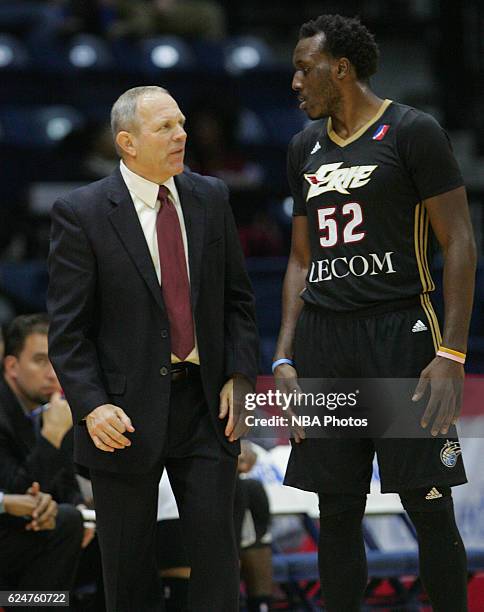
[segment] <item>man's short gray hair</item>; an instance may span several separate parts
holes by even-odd
[[[111,129],[116,149],[120,156],[121,152],[116,142],[117,134],[121,131],[132,131],[136,122],[136,114],[138,99],[146,94],[155,93],[162,93],[169,94],[168,90],[159,86],[149,85],[151,86],[141,86],[132,88],[124,92],[114,103],[111,110]]]

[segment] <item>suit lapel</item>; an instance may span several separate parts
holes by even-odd
[[[192,180],[187,174],[183,173],[174,177],[179,196],[183,212],[187,235],[190,276],[190,283],[192,312],[195,313],[199,292],[201,274],[202,256],[205,232],[206,218],[206,207],[201,200],[194,187]]]
[[[153,263],[140,222],[130,195],[118,168],[111,176],[110,185],[108,192],[109,199],[116,205],[109,214],[109,219],[131,257],[140,274],[143,278],[157,303],[161,309],[165,310],[160,286]]]

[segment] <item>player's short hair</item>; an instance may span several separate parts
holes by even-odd
[[[307,22],[302,25],[299,32],[299,40],[310,37],[324,32],[325,40],[321,50],[328,53],[335,58],[346,57],[354,67],[358,80],[366,81],[377,71],[379,51],[373,36],[365,26],[360,22],[359,18],[351,18],[338,15],[321,15],[315,19]]]
[[[35,333],[42,334],[48,334],[49,324],[49,316],[45,313],[37,313],[39,314],[22,315],[15,318],[8,326],[5,333],[5,356],[12,355],[18,358],[24,348],[27,337]]]
[[[121,131],[132,131],[136,124],[136,118],[137,104],[140,97],[150,93],[162,93],[169,94],[168,90],[159,86],[149,85],[151,86],[141,86],[132,88],[124,92],[114,103],[111,110],[111,130],[112,134],[118,154],[122,154],[116,143],[117,134]]]

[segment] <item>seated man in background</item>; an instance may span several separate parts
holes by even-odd
[[[69,590],[72,585],[80,553],[83,534],[82,516],[70,505],[57,505],[50,495],[41,491],[38,483],[34,481],[25,494],[10,494],[0,491],[0,589],[37,590]],[[15,610],[22,609],[16,606]]]
[[[62,398],[60,386],[48,357],[48,346],[47,342],[48,322],[47,314],[21,315],[11,322],[5,334],[4,380],[0,380],[0,485],[6,490],[19,493],[25,491],[33,481],[39,482],[41,489],[49,493],[58,501],[75,505],[81,504],[83,500],[74,472],[67,434],[72,429],[72,419],[67,402]]]
[[[46,314],[21,315],[11,322],[5,334],[5,352],[3,377],[0,381],[0,488],[11,493],[24,493],[33,482],[38,482],[41,490],[50,494],[57,503],[62,504],[59,519],[62,523],[64,511],[77,524],[82,524],[81,510],[84,500],[74,473],[72,454],[72,444],[69,434],[72,427],[72,420],[69,406],[62,396],[59,383],[48,357],[48,318]],[[84,529],[79,552],[87,546],[94,536],[94,529]],[[74,576],[77,560],[70,570]]]

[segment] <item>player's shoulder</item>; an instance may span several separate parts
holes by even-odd
[[[318,120],[312,121],[302,130],[293,136],[289,144],[288,155],[290,162],[295,166],[301,166],[314,149],[314,147],[321,148],[321,142],[327,133],[327,118]]]
[[[309,122],[302,130],[294,135],[290,142],[290,148],[295,150],[304,149],[309,146],[314,146],[314,144],[322,135],[326,133],[327,118]]]
[[[393,102],[389,110],[391,111],[389,119],[393,120],[397,127],[397,130],[401,133],[406,133],[418,130],[424,131],[428,129],[432,130],[437,129],[442,129],[437,120],[430,114],[415,107],[400,103]]]

